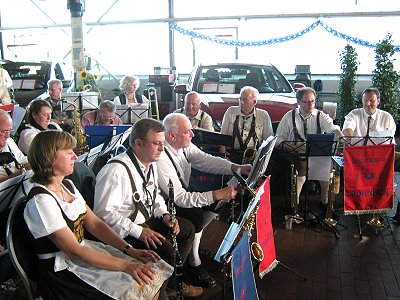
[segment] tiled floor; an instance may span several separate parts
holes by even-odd
[[[293,225],[292,230],[286,230],[282,222],[285,210],[285,197],[273,196],[271,201],[277,258],[281,262],[307,278],[306,282],[280,265],[261,279],[257,277],[256,282],[259,299],[330,299],[334,300],[347,299],[400,299],[400,224],[392,221],[390,217],[394,215],[395,211],[388,212],[385,222],[386,228],[376,230],[365,223],[372,217],[369,215],[361,216],[362,237],[360,241],[357,218],[353,216],[343,216],[339,208],[340,222],[348,228],[337,226],[341,234],[337,240],[331,231],[322,230],[319,225],[314,228],[301,225]],[[216,288],[207,290],[201,299],[223,299],[223,290],[224,278],[220,271],[221,267],[209,257],[216,251],[229,225],[219,221],[214,221],[205,232],[201,247],[210,255],[203,260],[208,270],[217,278],[218,284]],[[233,299],[231,282],[226,282],[226,292],[225,299]],[[312,210],[317,211],[318,201],[314,196],[310,196],[310,206]],[[343,202],[338,199],[337,208],[342,207]]]

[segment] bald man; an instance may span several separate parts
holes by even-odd
[[[200,96],[197,92],[193,91],[186,94],[184,102],[184,107],[175,111],[178,113],[182,113],[186,115],[190,121],[193,129],[200,128],[210,131],[215,131],[212,118],[210,115],[200,109]]]

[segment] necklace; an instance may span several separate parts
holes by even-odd
[[[60,191],[57,191],[53,189],[49,186],[48,185],[48,189],[49,189],[53,192],[58,196],[61,196],[61,200],[65,202],[65,200],[63,191],[63,187],[62,185]]]

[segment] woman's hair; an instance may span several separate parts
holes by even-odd
[[[39,114],[42,108],[43,107],[47,107],[51,109],[52,111],[52,107],[51,105],[48,101],[40,99],[38,99],[33,101],[32,101],[29,107],[28,120],[29,123],[33,123],[31,122],[34,121],[33,117],[33,113],[38,114]]]
[[[37,134],[29,147],[28,158],[29,163],[34,173],[30,181],[45,185],[50,183],[50,177],[54,176],[53,165],[58,150],[73,149],[76,145],[76,139],[70,134],[64,131],[48,130]]]
[[[140,84],[139,78],[135,76],[125,76],[120,80],[120,84],[119,87],[121,91],[125,91],[126,90],[126,86],[132,83],[133,82],[138,82]]]

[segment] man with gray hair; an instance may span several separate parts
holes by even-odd
[[[89,112],[83,115],[82,119],[81,124],[83,128],[88,125],[121,125],[122,121],[119,116],[116,115],[116,106],[112,101],[108,100],[103,100],[99,105],[98,109],[94,111]]]
[[[159,174],[158,179],[159,186],[164,193],[168,195],[168,184],[170,179],[173,183],[175,199],[175,203],[177,206],[177,215],[190,220],[194,225],[196,231],[192,250],[189,255],[187,272],[189,281],[195,285],[206,287],[212,287],[216,285],[215,279],[210,276],[202,266],[199,251],[200,242],[203,230],[212,220],[216,218],[218,210],[222,205],[230,200],[235,198],[237,191],[235,187],[230,186],[215,190],[203,192],[193,191],[189,190],[189,182],[191,174],[191,167],[195,168],[201,171],[216,174],[222,174],[231,175],[236,171],[248,174],[251,168],[251,165],[238,165],[222,158],[213,156],[204,152],[191,142],[194,135],[192,131],[192,126],[189,120],[184,114],[178,113],[173,113],[166,116],[163,121],[165,128],[165,151],[161,153],[157,165]]]
[[[210,115],[200,109],[200,96],[196,91],[191,91],[185,95],[184,103],[184,107],[176,110],[175,112],[185,114],[189,119],[192,125],[192,128],[200,128],[211,131],[215,131],[212,118]]]
[[[70,132],[73,127],[72,111],[66,112],[62,110],[61,104],[62,100],[61,95],[63,88],[63,84],[61,80],[57,79],[52,79],[54,80],[49,80],[47,84],[48,88],[48,92],[49,96],[45,99],[51,104],[52,108],[52,119],[51,121],[59,125],[64,130]]]
[[[265,139],[274,134],[270,117],[267,111],[255,107],[259,96],[259,93],[257,89],[251,86],[245,86],[240,90],[239,105],[237,106],[232,106],[228,108],[223,117],[221,128],[221,134],[231,135],[233,140],[233,148],[229,152],[231,161],[238,163],[242,162],[244,153],[248,149],[257,149]],[[220,150],[226,153],[226,149],[223,145]]]

